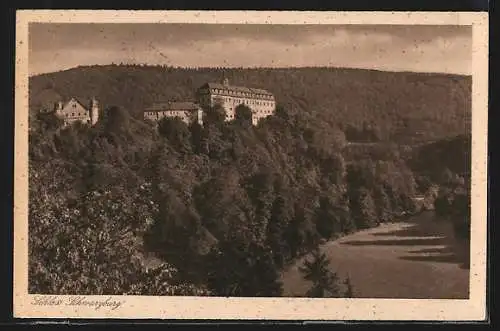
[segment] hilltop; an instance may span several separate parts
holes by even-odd
[[[263,88],[274,93],[280,105],[293,112],[301,112],[309,116],[312,122],[320,121],[327,127],[338,126],[351,137],[368,129],[375,140],[390,140],[399,142],[430,141],[470,133],[471,95],[471,77],[446,74],[435,74],[400,72],[390,72],[356,69],[318,68],[180,68],[157,66],[123,65],[106,65],[79,67],[64,71],[30,77],[30,107],[33,111],[50,101],[50,95],[59,95],[65,98],[73,96],[84,98],[95,96],[99,99],[103,108],[117,106],[129,112],[133,117],[141,118],[143,109],[156,101],[177,100],[193,100],[196,89],[204,83],[210,81],[220,81],[226,76],[231,84]]]
[[[201,295],[232,296],[279,296],[284,293],[278,274],[288,265],[323,242],[399,219],[401,215],[411,215],[421,210],[415,195],[423,195],[425,208],[434,208],[439,215],[453,220],[456,232],[466,241],[469,235],[470,198],[466,176],[471,171],[467,164],[470,148],[469,116],[470,78],[446,75],[378,72],[374,71],[318,68],[284,69],[185,69],[132,66],[82,67],[32,78],[30,83],[32,111],[56,97],[98,98],[106,114],[93,126],[76,124],[63,127],[55,116],[44,114],[30,117],[29,146],[30,293],[58,294]],[[189,100],[198,86],[207,81],[219,81],[224,74],[235,85],[264,88],[274,93],[280,104],[274,116],[267,117],[254,126],[245,117],[226,121],[213,109],[207,108],[203,127],[196,123],[187,124],[177,118],[165,118],[156,125],[141,118],[142,109],[154,101],[169,99]]]

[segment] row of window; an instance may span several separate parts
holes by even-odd
[[[226,98],[224,97],[220,99],[226,102],[231,102],[237,104],[253,105],[266,106],[274,106],[274,102],[263,101],[255,100],[244,100],[240,99]]]
[[[63,123],[65,125],[71,124],[73,121],[68,120],[64,120]],[[82,122],[88,124],[92,123],[89,121],[91,120],[84,120],[80,122]]]
[[[272,111],[266,110],[264,111],[259,111],[255,112],[253,116],[257,116],[257,118],[260,114],[260,116],[265,115],[272,115],[273,113]],[[226,115],[226,118],[233,118],[233,114],[232,113],[228,113],[230,114]],[[233,109],[231,108],[228,110],[233,111]]]
[[[63,116],[68,117],[80,117],[87,116],[87,114],[85,113],[73,113],[75,112],[71,113],[71,116],[70,113],[64,113]]]
[[[270,115],[273,113],[269,111],[262,111],[264,112],[259,112],[256,114],[257,116],[252,116],[255,118],[253,119],[255,119],[263,117],[266,117],[264,116],[258,116],[258,115]],[[232,120],[235,116],[232,114],[227,114],[226,116],[226,120]]]
[[[150,116],[156,116],[156,114],[163,115],[181,114],[184,114],[189,111],[180,110],[178,111],[172,111],[154,112],[146,112],[143,114]]]
[[[253,98],[268,99],[272,99],[272,96],[263,94],[259,94],[244,92],[239,92],[231,90],[217,89],[212,89],[211,92],[213,93],[230,95],[235,96]]]
[[[146,117],[173,116],[171,117],[178,116],[184,118],[186,117],[184,112],[182,111],[178,111],[176,112],[146,112],[144,113]],[[260,110],[255,113],[258,115],[271,115],[273,112],[270,110]],[[225,116],[228,119],[233,119],[234,115],[233,114],[229,114]],[[231,106],[229,109],[231,111],[235,110]]]
[[[258,114],[270,115],[274,112],[268,110],[264,111],[260,111],[256,113]]]

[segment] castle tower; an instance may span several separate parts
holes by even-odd
[[[61,114],[63,107],[63,103],[64,102],[60,101],[56,103],[55,108],[56,115],[61,115]]]
[[[203,126],[203,112],[202,108],[198,106],[197,113],[197,120],[199,125],[202,126]]]
[[[99,118],[99,107],[98,102],[95,97],[93,98],[92,98],[90,110],[90,123],[92,126],[96,124]]]

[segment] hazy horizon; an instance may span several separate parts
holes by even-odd
[[[281,25],[262,24],[258,25],[240,24],[169,24],[117,23],[91,24],[69,23],[62,24],[44,23],[31,23],[29,29],[29,76],[66,70],[81,66],[120,64],[157,65],[186,68],[205,68],[212,67],[235,68],[259,68],[322,67],[353,69],[365,69],[394,72],[436,73],[466,75],[471,75],[472,59],[472,30],[469,26],[375,25]]]
[[[177,66],[165,66],[165,67],[178,68],[187,70],[192,69],[208,69],[215,68],[231,70],[232,69],[271,69],[275,70],[284,69],[305,69],[310,68],[348,70],[358,70],[377,71],[391,73],[413,73],[418,74],[441,75],[466,76],[471,78],[472,74],[453,73],[441,72],[421,72],[405,70],[388,70],[364,68],[323,66],[317,66],[273,67],[256,66],[252,67],[220,67],[216,66],[206,67],[199,67]],[[74,70],[80,68],[90,67],[119,66],[140,66],[147,67],[164,66],[159,64],[144,64],[132,63],[128,64],[124,63],[111,63],[107,64],[101,64],[79,65],[72,67],[55,71],[31,74],[28,76],[32,77]]]

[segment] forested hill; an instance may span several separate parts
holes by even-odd
[[[434,182],[441,182],[443,176],[447,171],[462,177],[468,181],[471,174],[471,136],[461,135],[453,138],[445,139],[416,148],[409,164],[414,171],[422,175],[428,176]]]
[[[30,77],[30,109],[36,110],[53,96],[89,98],[96,95],[104,108],[117,106],[126,110],[135,116],[141,117],[144,108],[157,101],[168,100],[193,100],[196,89],[207,81],[219,81],[226,76],[231,84],[263,88],[275,93],[279,104],[291,111],[299,111],[312,115],[315,121],[323,121],[326,126],[334,124],[340,125],[348,135],[356,136],[356,131],[371,130],[376,139],[399,141],[440,139],[470,132],[471,77],[441,74],[401,73],[354,69],[320,68],[283,68],[279,69],[259,68],[250,69],[204,68],[191,69],[156,66],[122,65],[80,67],[64,71]]]

